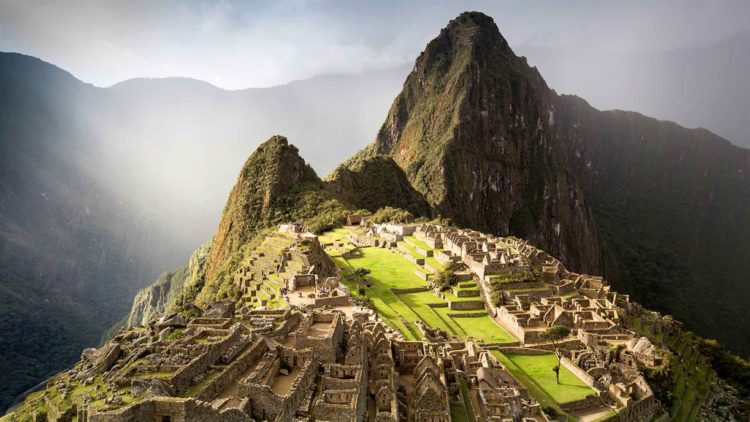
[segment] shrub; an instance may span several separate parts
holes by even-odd
[[[385,207],[377,210],[368,221],[375,224],[384,223],[394,223],[398,224],[403,223],[410,223],[414,221],[414,216],[408,211],[399,208]]]

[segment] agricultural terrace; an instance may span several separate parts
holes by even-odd
[[[496,323],[483,310],[451,310],[447,307],[448,301],[477,301],[480,297],[458,297],[450,292],[445,292],[445,299],[437,296],[431,291],[395,294],[391,289],[427,288],[427,284],[423,279],[416,275],[416,271],[431,273],[429,270],[406,259],[396,251],[384,248],[360,248],[358,252],[347,258],[336,252],[354,249],[353,245],[347,247],[348,240],[345,235],[351,230],[341,228],[321,236],[321,243],[334,243],[326,249],[343,272],[343,280],[351,290],[356,292],[359,287],[345,276],[356,268],[366,268],[371,271],[367,277],[370,282],[370,287],[365,288],[365,293],[380,316],[397,329],[408,339],[413,340],[423,338],[415,322],[421,321],[433,328],[440,328],[448,333],[465,339],[469,337],[489,343],[503,343],[516,342],[515,338]],[[412,245],[400,241],[400,245],[407,246],[408,253],[421,258],[432,259],[420,255]],[[465,282],[460,284],[459,288],[476,289],[476,285]],[[418,245],[420,249],[433,250],[426,245]]]

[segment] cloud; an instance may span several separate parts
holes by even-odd
[[[264,2],[205,1],[113,2],[86,1],[64,2],[21,2],[1,0],[0,8],[0,49],[34,55],[59,65],[85,81],[104,87],[132,77],[184,76],[202,80],[230,89],[276,85],[325,73],[358,72],[410,64],[427,41],[436,35],[445,24],[463,10],[481,10],[493,16],[509,42],[521,53],[547,48],[573,53],[607,51],[629,54],[672,49],[699,42],[708,42],[738,31],[750,29],[748,1],[713,2],[701,1],[630,2],[546,1],[539,2],[421,1],[404,2],[386,1],[286,1]]]

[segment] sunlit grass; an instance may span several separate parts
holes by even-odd
[[[435,296],[433,291],[395,295],[390,289],[400,289],[426,287],[426,283],[413,273],[419,266],[410,262],[394,251],[381,248],[361,248],[359,256],[347,259],[340,257],[332,257],[338,266],[344,270],[345,274],[355,268],[368,268],[371,272],[367,277],[371,282],[371,286],[365,290],[378,314],[408,338],[417,339],[422,337],[415,324],[419,320],[431,327],[443,329],[449,334],[464,338],[471,337],[479,341],[504,343],[517,341],[516,339],[493,321],[489,316],[460,318],[455,318],[448,315],[450,313],[482,312],[482,310],[474,311],[452,311],[447,308],[432,308],[427,305],[433,303],[446,303],[442,298]],[[479,300],[479,298],[458,298],[447,292],[446,296],[453,300]],[[351,290],[357,290],[356,284],[343,278]]]
[[[530,393],[543,405],[548,405],[551,400],[558,404],[562,404],[582,399],[591,394],[595,394],[594,390],[587,385],[564,366],[560,366],[560,384],[556,382],[553,367],[557,365],[557,358],[554,354],[538,355],[504,354],[497,351],[491,352],[501,361],[512,374],[528,388]]]

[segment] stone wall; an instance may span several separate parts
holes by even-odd
[[[415,269],[415,275],[421,279],[427,282],[430,278],[431,274],[430,274],[424,269],[420,267]]]
[[[560,407],[567,412],[572,412],[578,410],[590,408],[598,407],[602,405],[601,399],[597,396],[590,396],[583,399],[565,403],[560,405]]]
[[[414,288],[407,288],[403,289],[395,288],[391,288],[390,291],[395,294],[402,294],[417,293],[428,292],[430,289],[427,287],[418,287]]]
[[[317,274],[294,274],[290,280],[289,289],[293,291],[298,288],[302,287],[311,286],[315,285],[317,278]]]
[[[455,272],[454,274],[456,275],[457,279],[459,282],[464,281],[469,281],[473,280],[474,276],[474,274],[469,271],[465,271],[461,272]]]
[[[467,301],[449,301],[449,308],[452,310],[476,310],[485,308],[484,301],[480,300],[471,300]]]
[[[407,260],[411,262],[416,265],[423,266],[425,261],[424,258],[416,257],[407,252],[401,252],[400,254]]]
[[[580,379],[589,386],[597,390],[595,387],[595,382],[592,376],[586,372],[586,371],[579,367],[568,358],[564,356],[561,359],[561,364],[569,370]]]
[[[325,374],[322,379],[322,395],[318,400],[316,406],[316,419],[328,421],[361,421],[365,418],[366,408],[367,376],[362,366],[354,365],[325,364]]]
[[[453,291],[454,291],[454,295],[458,297],[480,297],[480,290],[476,288],[463,289],[461,288],[454,288]]]
[[[252,345],[238,358],[233,362],[218,376],[199,391],[196,395],[197,399],[205,401],[211,400],[224,390],[261,357],[268,349],[266,341],[259,339]]]
[[[208,327],[216,329],[225,329],[229,328],[232,322],[231,318],[218,318],[200,317],[191,319],[188,323],[188,327]]]
[[[213,409],[210,404],[191,398],[161,397],[155,397],[117,411],[89,415],[87,422],[128,422],[161,421],[163,417],[169,417],[170,422],[183,422],[217,420],[232,422],[245,422],[249,420],[248,414],[243,411],[247,406],[240,406],[240,409],[232,409],[222,412]]]
[[[302,315],[299,313],[293,313],[283,320],[280,326],[276,329],[263,335],[274,338],[284,338],[288,336],[290,332],[296,328],[299,324],[302,319]]]
[[[339,312],[321,313],[315,312],[296,333],[296,347],[299,349],[309,348],[313,350],[319,361],[324,362],[336,362],[344,336],[345,325]],[[312,337],[307,335],[307,331],[312,323],[330,323],[331,325],[328,335],[325,337]]]
[[[448,316],[454,318],[472,318],[483,317],[487,316],[487,314],[484,310],[480,312],[476,312],[454,313],[447,313]]]
[[[240,397],[246,397],[250,399],[251,407],[254,418],[261,420],[274,420],[278,418],[282,420],[291,420],[300,404],[304,399],[315,377],[314,373],[317,367],[317,363],[313,358],[304,362],[301,367],[301,370],[293,382],[290,392],[284,395],[278,395],[272,390],[271,386],[266,384],[248,383],[241,382],[238,389],[238,393]]]
[[[496,314],[495,318],[498,322],[504,328],[516,337],[523,343],[526,342],[526,332],[523,327],[518,324],[515,316],[503,307],[498,307],[500,308],[496,308]]]
[[[225,353],[233,346],[243,340],[243,335],[247,332],[242,325],[238,323],[230,329],[230,334],[218,342],[208,346],[208,350],[204,353],[197,357],[187,365],[171,376],[168,381],[177,393],[183,391],[193,383],[193,379],[203,376],[209,367],[217,361]],[[246,339],[243,341],[250,341]]]
[[[529,348],[521,347],[500,347],[496,348],[503,353],[525,355],[549,355],[550,351],[542,349]]]
[[[640,400],[636,400],[630,401],[627,408],[620,411],[619,416],[619,420],[623,422],[634,422],[644,420],[652,420],[657,415],[663,412],[659,403],[652,394]]]
[[[346,306],[350,304],[349,297],[342,295],[338,295],[338,296],[318,297],[314,299],[314,307],[319,308],[327,306],[334,307],[342,306]]]

